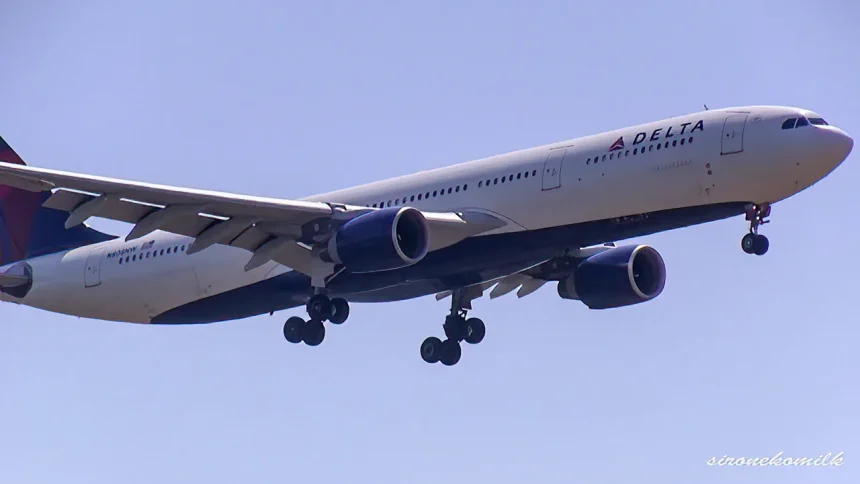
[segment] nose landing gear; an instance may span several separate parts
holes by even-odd
[[[349,316],[349,305],[347,301],[341,298],[331,299],[324,294],[316,294],[309,299],[306,306],[309,317],[307,321],[299,317],[291,317],[285,322],[283,330],[285,339],[291,343],[298,343],[303,342],[309,346],[318,346],[325,338],[325,330],[324,321],[328,321],[334,324],[343,324]]]
[[[742,250],[748,254],[763,255],[769,250],[769,241],[767,237],[758,233],[760,226],[770,222],[766,218],[770,216],[771,210],[770,204],[765,203],[760,205],[752,204],[746,213],[746,219],[749,223],[749,233],[744,236],[741,241]]]

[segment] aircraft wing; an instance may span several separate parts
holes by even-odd
[[[66,228],[80,224],[93,216],[135,224],[125,240],[137,239],[157,230],[195,237],[187,253],[194,253],[218,243],[243,248],[254,253],[245,270],[250,270],[272,260],[309,275],[320,273],[312,248],[328,240],[339,225],[350,219],[378,209],[361,206],[260,197],[176,187],[93,176],[0,162],[0,184],[31,191],[51,191],[52,195],[44,202],[44,207],[69,212]],[[431,234],[430,250],[435,250],[455,243],[467,237],[505,226],[505,221],[487,214],[475,212],[449,213],[423,212]]]

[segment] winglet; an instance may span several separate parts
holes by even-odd
[[[14,164],[27,165],[21,158],[8,144],[0,135],[0,161]]]

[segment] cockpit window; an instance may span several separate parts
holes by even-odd
[[[809,118],[808,119],[810,123],[810,124],[815,125],[828,125],[828,124],[823,118],[817,117],[811,117]]]
[[[809,120],[805,117],[801,117],[799,118],[798,118],[796,126],[798,128],[804,126],[808,126],[809,124]]]
[[[785,121],[782,125],[782,129],[793,129],[797,120],[796,118],[790,118]]]

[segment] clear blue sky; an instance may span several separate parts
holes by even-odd
[[[670,267],[667,288],[659,300],[601,313],[559,298],[551,285],[520,301],[514,296],[475,302],[475,313],[488,323],[483,344],[465,348],[462,362],[454,368],[423,364],[417,350],[424,337],[439,334],[448,303],[429,298],[383,305],[354,305],[349,323],[331,330],[320,348],[290,345],[281,337],[282,322],[296,311],[220,324],[191,327],[153,327],[85,320],[4,304],[0,308],[0,483],[332,482],[405,483],[737,482],[857,482],[860,451],[858,272],[857,186],[858,153],[821,183],[774,208],[767,257],[747,257],[738,246],[746,226],[741,218],[648,237]],[[494,1],[392,2],[3,1],[0,8],[0,131],[31,165],[191,187],[293,198],[699,110],[745,104],[784,104],[812,108],[856,138],[860,136],[860,37],[856,25],[860,7],[853,1],[508,2]],[[842,468],[779,469],[715,468],[705,465],[711,455],[761,456],[780,452],[800,456],[845,451]],[[97,226],[119,232],[128,227],[103,222]]]

